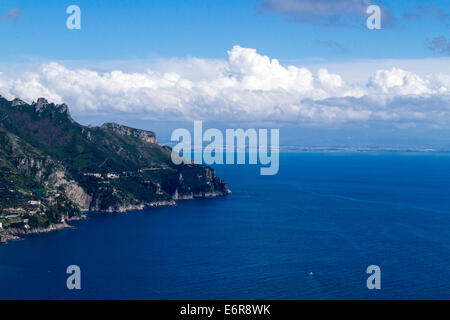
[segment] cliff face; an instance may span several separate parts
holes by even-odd
[[[0,97],[0,222],[2,226],[0,233],[5,236],[5,229],[16,230],[20,227],[25,231],[35,229],[46,229],[67,219],[79,216],[83,210],[118,212],[135,209],[142,209],[147,206],[166,205],[174,204],[175,200],[226,195],[230,192],[224,181],[220,179],[210,167],[199,165],[174,165],[171,161],[170,148],[162,147],[157,144],[156,136],[153,132],[136,129],[112,123],[107,123],[100,127],[88,127],[80,125],[71,118],[67,104],[55,105],[41,98],[30,105],[18,99],[10,101]]]
[[[114,123],[106,123],[102,125],[102,128],[107,129],[124,136],[129,136],[138,138],[143,141],[145,142],[157,144],[156,134],[153,132],[137,129],[132,128]]]

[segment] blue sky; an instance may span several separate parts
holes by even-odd
[[[296,23],[294,19],[282,13],[272,12],[262,6],[260,0],[220,0],[212,1],[190,0],[185,1],[175,0],[153,1],[144,0],[122,1],[113,0],[105,1],[80,0],[74,1],[25,1],[5,0],[0,3],[0,14],[5,14],[11,9],[20,8],[20,17],[15,21],[1,20],[0,34],[3,44],[8,44],[0,51],[0,59],[10,61],[38,58],[63,60],[82,59],[152,59],[156,57],[180,57],[193,56],[207,58],[224,58],[228,49],[237,44],[244,47],[256,48],[263,54],[289,62],[304,62],[319,58],[331,61],[359,58],[377,59],[384,58],[415,58],[434,57],[438,55],[427,48],[427,42],[434,37],[449,35],[449,19],[440,21],[433,12],[450,14],[448,2],[444,0],[427,2],[427,6],[433,10],[423,8],[425,2],[416,0],[404,1],[379,1],[395,18],[393,25],[385,26],[381,31],[369,31],[365,26],[366,14],[356,18],[353,26],[325,26],[312,23]],[[65,11],[70,4],[78,4],[82,11],[82,29],[76,32],[68,30],[64,25],[68,15]],[[405,14],[416,17],[406,19]]]
[[[447,136],[450,120],[450,6],[449,1],[371,1],[382,8],[382,30],[367,30],[366,25],[368,0],[231,0],[201,1],[197,0],[131,1],[56,0],[48,1],[2,0],[0,4],[0,94],[8,98],[19,97],[30,102],[42,96],[52,101],[68,103],[76,120],[86,123],[99,124],[105,121],[116,121],[149,129],[160,129],[166,137],[174,126],[189,124],[193,120],[203,120],[217,126],[278,127],[284,128],[286,144],[306,143],[290,138],[296,133],[307,137],[311,145],[365,144],[376,145],[403,144],[427,146],[436,144],[450,146]],[[81,8],[81,30],[67,30],[66,25],[66,8],[74,3]]]

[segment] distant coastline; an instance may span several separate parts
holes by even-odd
[[[346,146],[305,146],[287,145],[283,145],[278,148],[278,152],[441,152],[443,153],[450,152],[450,147],[446,148],[436,147],[400,147],[378,146],[360,146],[356,147]],[[172,142],[163,142],[162,144],[172,147],[175,144]],[[248,148],[244,150],[238,150],[238,152],[249,152]],[[226,147],[224,147],[223,152],[227,151]],[[195,148],[193,151],[196,152]]]

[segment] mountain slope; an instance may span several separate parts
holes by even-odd
[[[67,207],[72,216],[80,215],[80,210],[111,211],[123,211],[131,209],[141,209],[146,206],[172,204],[178,199],[227,195],[229,191],[224,181],[217,177],[213,169],[202,165],[175,165],[171,162],[170,149],[157,144],[156,135],[152,132],[136,129],[112,123],[107,123],[100,127],[88,127],[80,125],[73,120],[66,105],[56,105],[41,98],[36,102],[29,104],[17,99],[10,101],[0,97],[0,207],[2,211],[0,219],[4,226],[12,223],[4,216],[17,216],[14,221],[19,224],[25,220],[30,220],[30,212],[36,212],[43,222],[42,227],[54,222],[46,215],[52,205]],[[67,215],[60,209],[62,213],[53,220],[62,220]],[[39,208],[30,208],[30,203],[34,203]]]

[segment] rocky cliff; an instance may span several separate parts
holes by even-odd
[[[121,135],[126,136],[130,136],[138,138],[143,141],[145,142],[157,144],[156,134],[153,132],[137,129],[121,125],[119,125],[115,123],[106,123],[102,125],[102,128],[111,130]]]

